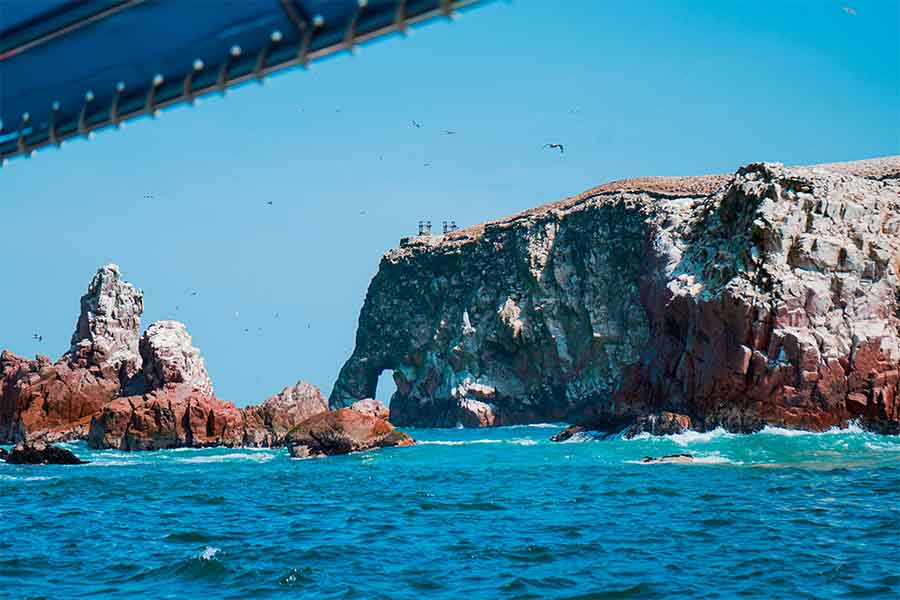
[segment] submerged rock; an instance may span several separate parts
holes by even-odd
[[[26,444],[20,443],[4,456],[6,462],[10,464],[23,465],[56,464],[66,465],[85,464],[86,461],[83,461],[70,451],[66,449],[39,442],[32,444]]]
[[[259,406],[253,406],[243,409],[244,423],[244,445],[258,447],[274,447],[283,445],[285,435],[292,429],[312,416],[328,411],[327,400],[316,386],[304,381],[300,381],[293,386],[286,387],[278,394],[269,398]]]
[[[405,433],[397,430],[386,420],[365,414],[349,408],[345,408],[320,414],[312,417],[290,431],[285,439],[290,455],[297,458],[343,454],[377,448],[395,446],[406,446],[414,444],[415,440]]]
[[[666,455],[658,458],[646,456],[640,462],[646,464],[663,463],[673,463],[680,464],[693,463],[694,459],[691,454],[684,453],[678,454]]]
[[[560,432],[550,437],[550,441],[557,442],[562,442],[570,439],[579,434],[581,434],[587,431],[584,427],[576,425],[570,425]]]
[[[331,407],[349,406],[360,398],[373,397],[380,372],[393,368],[397,389],[390,403],[391,420],[401,426],[480,426],[566,420],[602,430],[617,429],[641,417],[669,412],[689,417],[695,428],[749,432],[770,425],[820,430],[858,419],[870,430],[900,433],[900,157],[806,168],[759,163],[745,166],[732,175],[689,178],[649,178],[608,184],[563,201],[500,220],[443,235],[410,237],[384,256],[361,311],[355,349],[342,368],[330,400]]]

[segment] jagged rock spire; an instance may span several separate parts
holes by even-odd
[[[66,356],[71,363],[84,368],[96,367],[105,378],[117,378],[124,384],[141,370],[142,361],[139,351],[141,316],[143,309],[143,293],[131,284],[122,280],[119,268],[116,264],[109,264],[98,269],[80,302],[81,310],[76,327],[71,339],[71,346]]]

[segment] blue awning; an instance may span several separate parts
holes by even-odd
[[[263,77],[277,70],[301,65],[436,16],[446,15],[481,0],[7,0],[0,2],[0,159],[29,153],[41,147],[146,114],[152,115],[162,108]]]

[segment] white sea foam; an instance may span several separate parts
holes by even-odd
[[[777,435],[787,437],[809,436],[822,435],[832,435],[851,434],[866,433],[866,431],[860,427],[857,422],[850,422],[846,428],[833,427],[821,432],[817,432],[797,429],[790,429],[779,427],[766,425],[758,434],[762,434]]]
[[[31,476],[19,477],[10,475],[6,475],[0,474],[0,480],[9,481],[47,481],[52,480],[60,478],[59,477],[53,476]]]
[[[701,432],[689,430],[682,433],[666,435],[656,436],[646,432],[641,433],[626,441],[644,441],[669,440],[674,442],[679,445],[685,446],[695,443],[702,443],[709,442],[716,439],[733,437],[737,434],[731,434],[720,427],[713,430],[705,432]]]
[[[527,427],[538,428],[559,428],[561,425],[557,423],[535,423],[533,424],[528,424]]]
[[[200,456],[176,459],[179,463],[216,463],[227,462],[235,460],[241,460],[257,462],[268,462],[274,458],[275,454],[257,454],[229,453],[231,454]]]
[[[518,445],[526,446],[530,446],[537,445],[538,442],[534,440],[525,438],[516,438],[518,439],[513,439],[508,442]]]
[[[642,460],[627,460],[623,462],[634,464],[649,465],[664,464],[677,464],[681,465],[700,464],[712,465],[717,464],[736,464],[734,465],[744,464],[740,461],[735,461],[723,456],[717,452],[713,452],[705,455],[692,455],[692,460],[684,462],[671,462],[661,461],[645,462]]]
[[[486,439],[479,439],[477,440],[429,440],[417,442],[417,445],[430,445],[453,446],[477,444],[495,444],[504,443],[504,440]]]
[[[206,546],[204,550],[199,554],[198,558],[202,560],[213,560],[216,555],[221,549],[214,547],[210,546]]]
[[[578,432],[573,435],[569,438],[560,442],[564,444],[579,443],[593,441],[596,439],[591,434],[584,432]]]

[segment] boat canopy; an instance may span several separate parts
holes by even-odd
[[[109,126],[117,127],[125,120],[144,115],[154,116],[161,109],[252,80],[260,80],[277,70],[298,66],[393,32],[404,32],[408,26],[439,15],[447,16],[480,0],[19,0],[0,3],[0,159],[29,154],[42,147]]]

